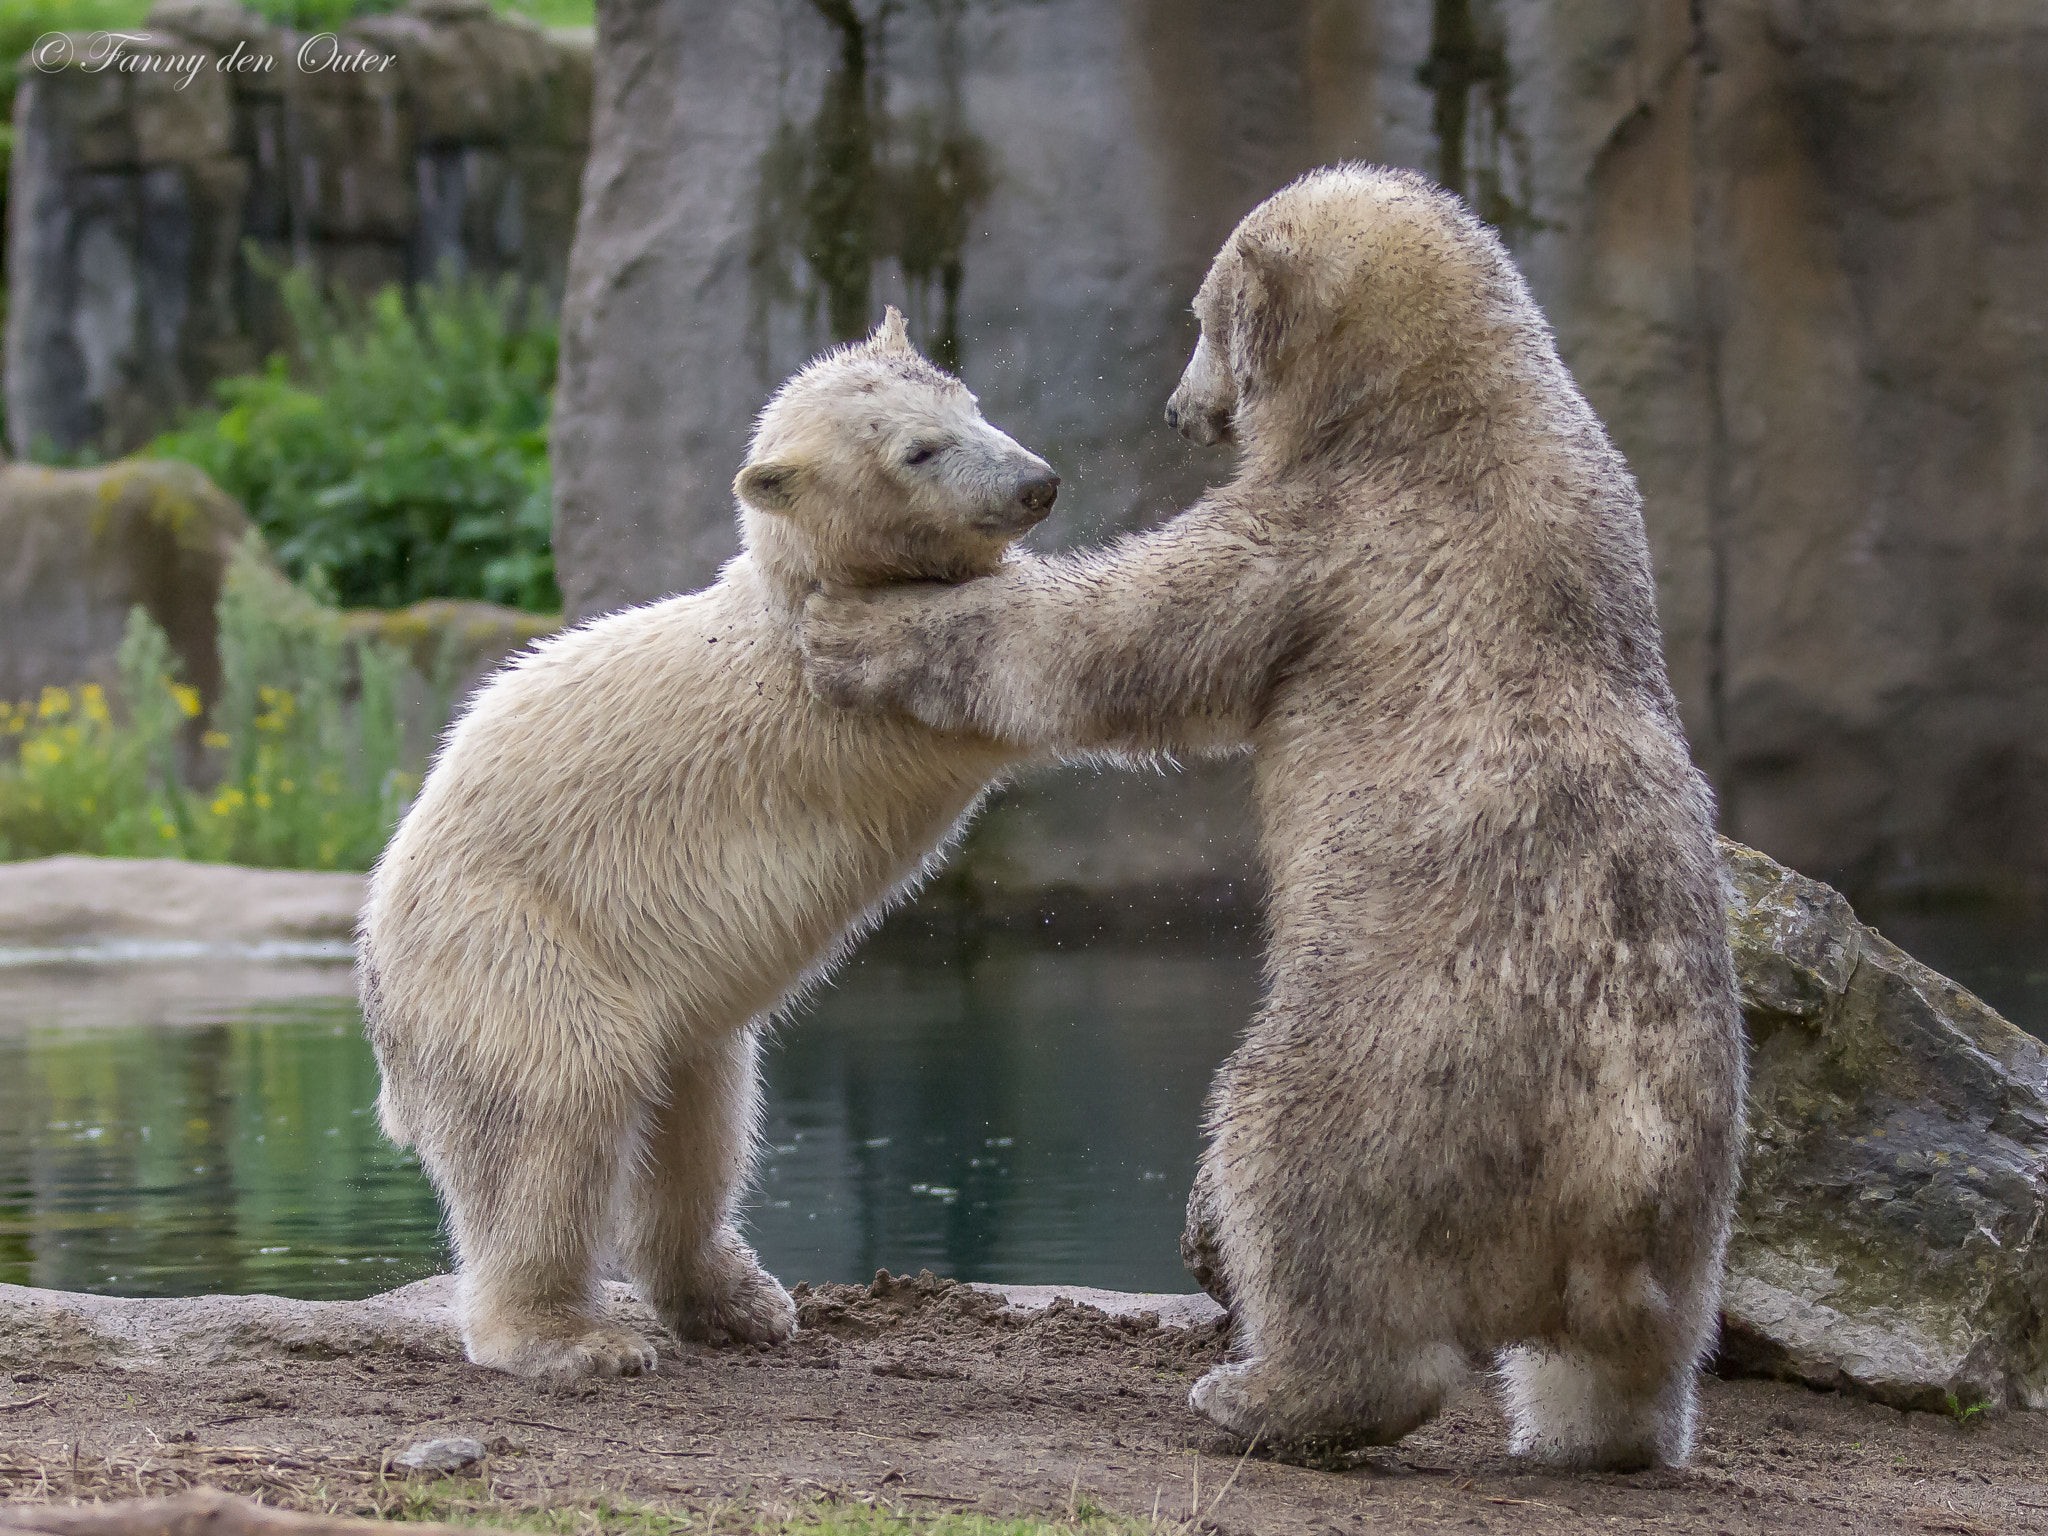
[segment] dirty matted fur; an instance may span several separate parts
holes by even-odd
[[[636,1373],[655,1363],[646,1338],[602,1323],[595,1309],[600,1253],[608,1245],[664,1323],[686,1336],[767,1342],[793,1331],[795,1308],[736,1231],[734,1205],[751,1169],[760,1101],[756,1056],[760,1023],[920,877],[1015,751],[984,736],[832,711],[804,691],[794,633],[803,595],[816,581],[958,580],[997,569],[1010,542],[1049,511],[1057,483],[1045,463],[982,420],[966,388],[916,355],[894,310],[871,339],[826,355],[786,384],[765,409],[736,485],[746,548],[707,590],[611,615],[548,641],[501,672],[470,702],[375,872],[360,929],[360,996],[383,1078],[379,1113],[389,1136],[417,1147],[447,1207],[461,1268],[463,1333],[471,1360],[527,1376]]]
[[[1741,1139],[1744,1051],[1708,786],[1692,767],[1664,668],[1646,541],[1634,481],[1559,360],[1547,327],[1501,243],[1455,199],[1410,173],[1342,166],[1305,176],[1251,213],[1222,248],[1196,299],[1202,337],[1167,414],[1196,441],[1236,440],[1237,477],[1167,525],[1093,553],[1019,564],[968,585],[814,597],[803,629],[810,685],[839,704],[902,709],[934,727],[982,731],[1026,749],[1178,754],[1253,745],[1271,895],[1270,997],[1215,1085],[1193,1212],[1241,1325],[1241,1358],[1202,1377],[1191,1401],[1222,1426],[1269,1443],[1388,1442],[1423,1422],[1471,1366],[1496,1368],[1518,1453],[1562,1464],[1620,1467],[1683,1461],[1693,1437],[1696,1365],[1712,1340]]]

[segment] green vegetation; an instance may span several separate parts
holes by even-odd
[[[555,324],[540,299],[509,277],[498,284],[448,278],[407,292],[393,284],[365,302],[321,294],[307,272],[272,270],[295,326],[297,367],[275,356],[266,372],[222,380],[215,389],[224,406],[156,439],[147,452],[192,461],[243,505],[292,577],[323,584],[347,606],[398,607],[428,597],[478,598],[544,612],[559,610],[550,543],[552,508],[546,438],[556,355]]]
[[[17,859],[67,852],[138,857],[177,857],[278,867],[361,870],[373,862],[417,782],[408,772],[400,683],[407,659],[393,647],[348,638],[340,614],[278,579],[252,551],[231,567],[218,608],[223,685],[207,728],[194,742],[202,701],[180,678],[167,638],[140,607],[131,612],[120,656],[121,685],[112,701],[97,686],[46,690],[38,701],[0,709],[0,742],[13,745],[12,762],[0,762],[0,858]]]

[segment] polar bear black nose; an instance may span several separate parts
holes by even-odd
[[[1022,482],[1017,489],[1017,500],[1028,510],[1042,515],[1049,512],[1055,500],[1060,481],[1058,476],[1049,474]]]

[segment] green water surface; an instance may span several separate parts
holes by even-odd
[[[1054,1281],[1144,1290],[1189,1290],[1176,1250],[1207,1081],[1256,1002],[1257,960],[1237,944],[1215,950],[1009,948],[964,954],[867,952],[777,1037],[766,1059],[770,1111],[750,1233],[771,1269],[786,1280],[865,1280],[879,1267],[1008,1282]],[[261,1292],[313,1298],[360,1297],[449,1267],[435,1197],[413,1157],[383,1141],[373,1112],[377,1075],[342,968],[302,968],[299,985],[344,993],[254,1004],[211,997],[185,972],[175,1007],[153,999],[147,966],[127,965],[113,987],[103,966],[0,972],[0,1282],[128,1295]]]
[[[770,1104],[758,1187],[746,1214],[753,1241],[784,1281],[863,1280],[881,1267],[1011,1283],[1062,1282],[1131,1290],[1189,1290],[1176,1245],[1197,1152],[1203,1091],[1257,1001],[1257,958],[1242,936],[1075,948],[994,940],[966,945],[908,941],[886,929],[777,1037],[765,1060]],[[131,1295],[259,1291],[313,1298],[360,1297],[449,1267],[435,1197],[413,1158],[382,1140],[372,1107],[378,1083],[343,964],[274,965],[244,956],[86,964],[0,956],[0,1282]],[[1956,918],[1885,921],[1887,932],[2038,1034],[2048,1022],[2043,929]]]

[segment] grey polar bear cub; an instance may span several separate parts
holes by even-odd
[[[1495,1366],[1518,1453],[1562,1464],[1615,1467],[1683,1461],[1694,1433],[1696,1366],[1711,1342],[1741,1145],[1745,1058],[1708,787],[1692,767],[1663,664],[1646,540],[1633,479],[1561,363],[1546,325],[1501,243],[1454,198],[1411,173],[1344,165],[1304,176],[1245,217],[1217,257],[1195,301],[1202,335],[1167,414],[1194,441],[1236,440],[1237,476],[1165,526],[1092,553],[1025,562],[958,588],[818,595],[805,614],[807,680],[834,703],[902,709],[935,728],[979,730],[1024,750],[1169,754],[1253,746],[1270,898],[1269,998],[1214,1085],[1195,1203],[1239,1324],[1239,1356],[1198,1381],[1191,1403],[1230,1431],[1275,1442],[1388,1442],[1427,1420],[1470,1366]]]
[[[758,1116],[757,1025],[921,877],[1014,752],[980,736],[834,712],[804,691],[795,634],[804,594],[819,581],[960,580],[997,569],[1012,541],[1048,514],[1058,486],[1046,463],[985,422],[966,388],[916,354],[894,309],[869,340],[826,354],[784,385],[763,411],[736,487],[745,547],[707,590],[604,617],[546,642],[499,673],[465,710],[373,876],[360,931],[359,991],[382,1074],[381,1119],[392,1140],[417,1147],[446,1204],[461,1267],[461,1322],[470,1359],[525,1376],[637,1373],[656,1363],[646,1338],[606,1323],[597,1310],[599,1257],[608,1246],[664,1324],[685,1336],[772,1342],[795,1329],[795,1307],[736,1231],[735,1202],[751,1168]]]

